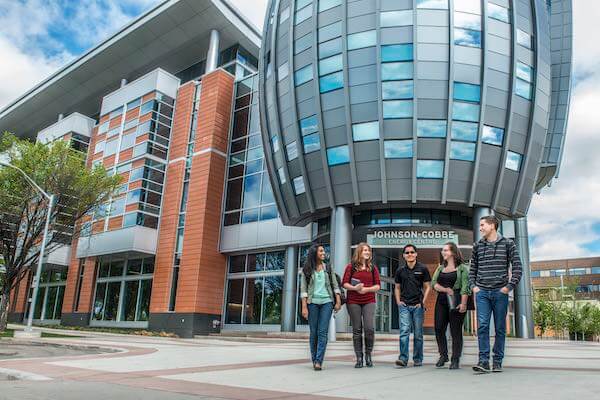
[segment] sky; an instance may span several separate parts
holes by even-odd
[[[592,38],[600,38],[600,1],[574,0],[574,81],[565,151],[559,178],[533,198],[528,217],[532,260],[600,256],[600,47]],[[157,4],[161,0],[0,0],[0,109],[65,64],[106,38],[133,19]],[[267,0],[229,0],[257,26],[262,27]]]

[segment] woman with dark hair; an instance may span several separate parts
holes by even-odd
[[[314,371],[321,371],[328,339],[329,323],[333,310],[338,311],[341,306],[340,289],[336,278],[332,270],[325,265],[326,253],[322,245],[314,244],[310,248],[305,262],[301,272],[301,288],[302,316],[309,321],[310,335],[309,340]]]
[[[351,320],[353,335],[353,345],[356,356],[356,361],[355,368],[363,368],[363,330],[364,332],[364,361],[367,367],[373,367],[371,356],[374,344],[374,315],[376,307],[376,293],[380,288],[380,278],[378,269],[372,263],[372,251],[370,246],[363,242],[358,244],[355,250],[350,264],[346,266],[344,276],[342,281],[343,287],[347,289],[347,308]]]
[[[459,249],[455,243],[449,242],[443,246],[441,253],[442,262],[435,272],[432,279],[432,286],[438,293],[434,315],[434,326],[440,357],[435,366],[442,369],[448,360],[448,348],[446,334],[447,327],[450,325],[452,340],[452,353],[450,369],[458,369],[463,345],[463,324],[467,307],[467,303],[470,292],[468,281],[469,269]]]

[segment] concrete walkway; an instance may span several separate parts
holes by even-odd
[[[183,340],[122,335],[90,334],[85,338],[40,339],[40,342],[117,349],[117,353],[4,360],[0,361],[0,371],[19,373],[21,380],[0,383],[0,399],[105,399],[186,399],[190,398],[237,399],[391,399],[405,396],[427,398],[458,399],[472,398],[503,399],[526,396],[530,399],[549,399],[596,398],[600,392],[600,344],[545,341],[508,340],[504,373],[498,374],[474,375],[470,367],[477,359],[477,342],[472,338],[466,338],[462,370],[436,369],[433,365],[437,359],[436,343],[429,340],[425,342],[425,366],[418,368],[395,369],[394,361],[397,357],[397,343],[381,340],[375,345],[374,368],[353,369],[353,354],[350,342],[340,341],[329,345],[323,372],[314,372],[310,363],[307,343],[295,340],[263,339],[259,340],[211,337]]]

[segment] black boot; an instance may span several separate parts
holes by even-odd
[[[363,354],[361,353],[357,353],[356,356],[356,363],[354,367],[357,368],[362,368],[363,366]]]
[[[436,363],[435,366],[438,368],[443,368],[446,362],[448,362],[448,357],[446,356],[440,356],[440,357]]]
[[[457,359],[453,358],[449,367],[449,369],[453,370],[455,369],[459,369],[459,359]]]
[[[366,367],[372,367],[373,365],[371,355],[371,353],[365,353],[365,361]]]

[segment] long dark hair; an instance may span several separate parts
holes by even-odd
[[[464,258],[460,250],[457,245],[453,242],[448,242],[443,245],[445,246],[449,246],[449,248],[454,258],[455,266],[457,268],[462,264],[464,263]],[[447,260],[443,259],[443,258],[440,253],[441,261],[441,262],[444,268],[447,266]]]
[[[316,268],[320,261],[317,260],[317,255],[319,248],[324,247],[320,244],[314,244],[309,248],[307,256],[302,269],[304,276],[310,279],[312,275],[316,270]]]

